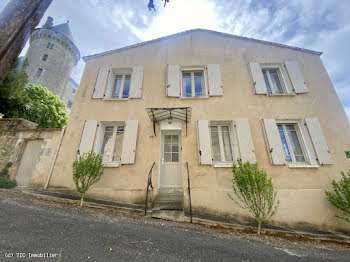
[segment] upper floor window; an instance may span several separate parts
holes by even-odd
[[[40,77],[43,71],[43,69],[42,68],[38,68],[37,73],[36,71],[36,76],[39,77]]]
[[[209,64],[206,66],[182,66],[178,65],[168,64],[167,66],[166,93],[168,97],[196,98],[212,96],[223,96],[223,90],[221,78],[220,64]]]
[[[54,44],[49,42],[47,45],[47,48],[51,50],[53,49],[54,45]]]
[[[103,67],[99,68],[95,86],[93,91],[92,98],[103,98],[107,100],[116,99],[141,98],[142,93],[143,77],[143,66],[136,66],[132,68],[109,68]]]
[[[67,107],[70,108],[72,107],[72,102],[69,100],[67,104]]]
[[[204,74],[204,70],[195,70],[191,71],[187,70],[182,70],[182,97],[202,97],[206,96],[205,87]]]
[[[307,93],[308,91],[305,81],[297,62],[293,61],[286,61],[283,63],[264,63],[250,62],[249,67],[254,86],[255,94],[283,95],[292,95],[302,93]]]
[[[47,61],[48,55],[46,54],[44,54],[42,58],[42,61]]]
[[[115,76],[112,93],[111,96],[113,98],[125,99],[129,97],[130,83],[131,78],[131,74],[116,74]]]

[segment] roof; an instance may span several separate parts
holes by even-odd
[[[291,49],[318,55],[322,55],[322,52],[312,50],[298,47],[291,46],[283,44],[268,41],[251,38],[224,33],[211,30],[203,29],[197,28],[199,29],[193,29],[178,33],[163,37],[139,43],[124,47],[104,52],[92,55],[84,56],[82,57],[84,61],[113,53],[118,52],[137,47],[149,44],[160,41],[179,36],[193,33],[194,32],[203,32],[217,34],[217,35],[229,37],[238,39],[243,40],[251,41],[274,46]]]
[[[63,35],[73,42],[74,42],[73,39],[72,34],[69,27],[68,23],[64,23],[62,24],[58,24],[60,25],[53,26],[50,28],[48,29],[55,31],[57,33],[59,33]]]

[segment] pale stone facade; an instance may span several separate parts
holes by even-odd
[[[231,193],[232,161],[216,161],[236,157],[258,163],[272,177],[280,202],[279,210],[272,223],[294,226],[311,226],[326,229],[335,228],[350,229],[333,216],[338,212],[326,201],[324,190],[331,188],[331,180],[339,177],[339,173],[350,168],[350,161],[343,152],[350,149],[350,126],[343,108],[320,58],[321,53],[267,42],[198,29],[92,56],[85,57],[86,65],[71,115],[54,168],[49,188],[56,191],[75,192],[72,177],[72,164],[78,154],[93,150],[104,155],[105,167],[103,178],[87,194],[92,197],[130,203],[144,203],[148,172],[155,161],[152,177],[154,190],[150,193],[151,202],[158,195],[174,188],[183,195],[185,211],[189,210],[187,174],[186,161],[189,167],[193,213],[199,215],[244,221],[248,215],[247,211],[241,209],[230,200],[227,194]],[[159,117],[151,114],[180,107],[187,117],[180,119],[174,110],[171,117],[165,112],[166,119],[157,121],[153,127],[152,119]],[[173,161],[177,164],[175,169],[163,164]],[[205,87],[197,98],[197,87]],[[281,86],[276,86],[277,76]],[[128,93],[124,92],[129,82]],[[184,86],[193,87],[188,91]],[[295,146],[297,140],[301,145]],[[282,138],[283,131],[286,137]]]
[[[28,75],[28,85],[41,85],[48,88],[53,94],[58,95],[68,106],[68,100],[73,103],[75,94],[73,93],[67,94],[72,91],[70,76],[72,70],[79,60],[80,58],[80,53],[73,41],[68,22],[60,25],[52,26],[52,20],[49,16],[48,20],[42,28],[37,28],[31,35],[30,42],[30,46],[25,57],[28,59],[29,65],[26,71]]]

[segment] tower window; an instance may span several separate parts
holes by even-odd
[[[48,55],[46,54],[44,54],[42,58],[42,61],[47,61]]]
[[[72,107],[72,103],[69,99],[67,106],[69,108],[71,108]]]
[[[43,69],[42,68],[38,68],[37,73],[36,71],[36,76],[39,77],[41,76]]]
[[[47,48],[51,50],[53,49],[54,45],[54,44],[49,42],[47,45]]]

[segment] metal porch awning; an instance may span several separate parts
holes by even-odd
[[[155,127],[156,123],[162,120],[169,119],[167,120],[178,119],[186,122],[186,137],[187,135],[187,123],[190,122],[191,118],[191,107],[170,107],[168,108],[146,108],[146,112],[147,112],[153,124],[154,135],[156,136],[156,129]]]

